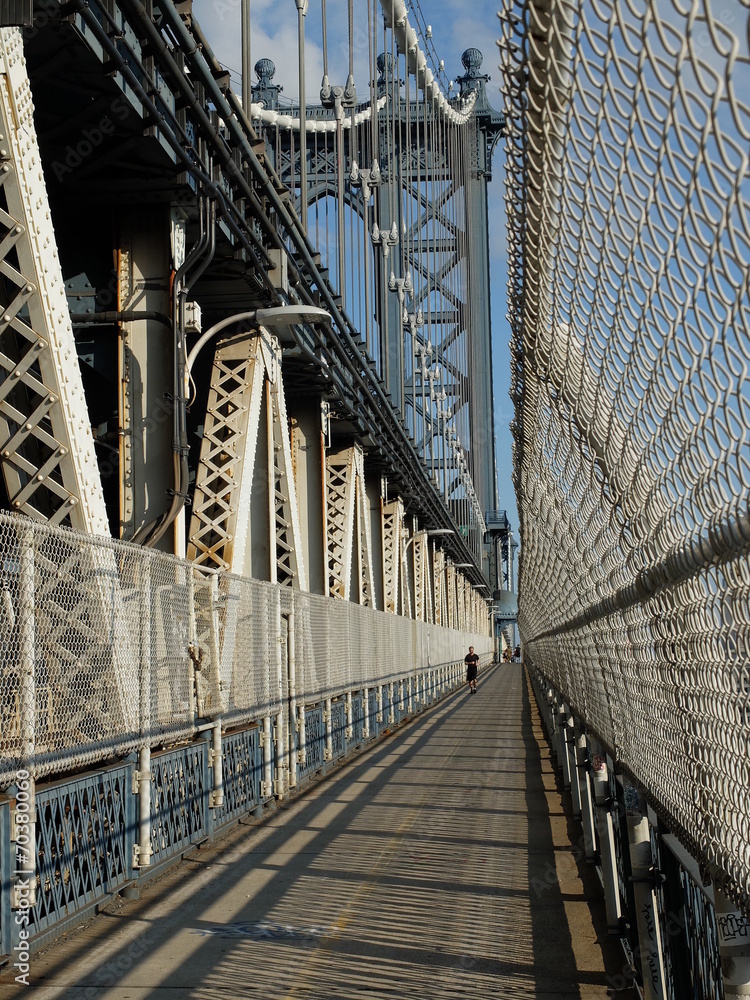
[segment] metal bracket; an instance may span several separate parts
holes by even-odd
[[[145,780],[149,780],[151,776],[150,772],[142,772],[134,769],[132,773],[132,793],[135,795],[139,794],[141,781]]]
[[[664,885],[667,879],[665,874],[656,866],[651,866],[648,870],[648,874],[641,876],[630,876],[629,881],[635,884],[639,883],[644,884],[649,884],[654,891]]]

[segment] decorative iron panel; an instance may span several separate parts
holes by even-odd
[[[222,739],[223,755],[223,782],[224,798],[223,805],[214,812],[214,826],[218,827],[249,812],[261,803],[260,785],[262,778],[262,763],[259,728],[254,727],[227,735]]]
[[[307,708],[305,716],[305,763],[299,768],[299,777],[303,778],[319,770],[323,765],[324,758],[325,732],[323,720],[323,707]]]
[[[354,746],[363,742],[364,736],[364,721],[363,696],[359,694],[352,697],[353,742]]]
[[[344,701],[333,701],[331,709],[332,751],[334,760],[342,756],[346,750],[346,705]]]
[[[629,890],[630,864],[626,822],[626,813],[622,795],[622,788],[616,777],[613,766],[609,766],[608,770],[610,786],[610,796],[613,808],[613,829],[618,888],[621,910],[623,914],[632,912],[631,907],[631,894]]]
[[[153,756],[151,760],[151,803],[152,825],[151,835],[152,863],[156,864],[181,851],[207,834],[209,778],[207,749],[208,745],[204,740],[188,746]]]
[[[724,994],[715,911],[701,889],[693,880],[688,872],[682,867],[681,878],[687,934],[691,957],[690,965],[693,982],[693,1000],[723,1000]]]
[[[374,736],[379,732],[380,724],[377,719],[378,709],[378,693],[377,689],[370,689],[368,695],[368,710],[370,734]]]
[[[37,934],[79,910],[115,891],[132,878],[132,856],[133,834],[132,764],[126,764],[86,775],[36,791],[36,839],[38,863],[37,901],[31,916],[30,933]]]

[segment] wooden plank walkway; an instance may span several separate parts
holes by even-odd
[[[262,822],[239,828],[148,886],[139,901],[120,901],[44,953],[32,956],[31,986],[20,991],[13,987],[11,969],[0,972],[0,997],[33,996],[35,1000],[152,1000],[247,998],[310,1000],[377,998],[427,1000],[574,1000],[635,996],[614,990],[625,962],[617,943],[607,938],[601,890],[595,872],[578,859],[570,838],[580,835],[563,807],[540,726],[519,664],[498,666],[480,676],[478,693],[457,692]]]

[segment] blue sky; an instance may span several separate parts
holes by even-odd
[[[513,414],[509,396],[509,330],[506,318],[505,216],[503,206],[503,156],[501,144],[495,152],[493,180],[490,185],[490,224],[496,436],[500,508],[507,508],[517,538],[518,519],[511,481],[511,437],[509,427]],[[484,53],[483,71],[491,76],[487,92],[492,106],[502,109],[496,40],[500,36],[496,1],[479,0],[468,6],[465,0],[420,0],[424,20],[432,26],[432,44],[450,80],[464,73],[460,58],[465,48],[476,47]],[[293,0],[276,0],[251,0],[251,56],[253,64],[261,57],[271,58],[277,66],[275,82],[284,86],[284,96],[297,97],[297,10]],[[194,11],[218,59],[233,72],[233,86],[240,93],[240,0],[194,0]],[[347,3],[343,0],[327,0],[329,73],[332,85],[345,83],[347,64]],[[311,0],[306,18],[307,100],[315,104],[322,76],[321,0]],[[360,72],[354,71],[359,92],[366,93],[368,83],[367,42],[359,18],[367,19],[365,0],[355,0],[355,52],[362,61]]]

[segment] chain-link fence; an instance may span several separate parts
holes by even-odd
[[[507,199],[511,253],[509,288],[512,326],[515,470],[522,534],[519,623],[527,655],[644,787],[672,829],[737,900],[750,893],[750,562],[750,396],[747,389],[750,360],[750,176],[750,62],[746,0],[547,2],[506,0],[500,15],[508,129]]]
[[[289,691],[288,616],[294,611],[297,700],[310,704],[461,658],[470,642],[484,655],[492,651],[492,639],[432,626],[344,602],[227,574],[206,574],[184,561],[137,546],[0,514],[0,789],[10,784],[18,767],[25,766],[39,777],[119,756],[137,747],[167,745],[194,734],[198,720],[220,717],[225,728],[276,714]]]

